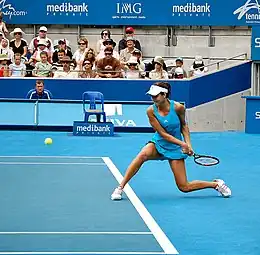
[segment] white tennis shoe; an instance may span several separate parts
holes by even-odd
[[[116,188],[113,192],[111,196],[111,199],[114,200],[121,200],[122,199],[122,195],[123,191],[121,187],[120,186]]]
[[[213,180],[218,184],[216,188],[215,188],[223,197],[227,197],[226,198],[231,196],[231,189],[226,185],[224,181],[220,179],[215,179],[217,180]]]

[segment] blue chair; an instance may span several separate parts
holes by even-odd
[[[82,96],[83,102],[84,120],[85,122],[89,122],[88,120],[90,115],[96,115],[97,120],[100,124],[101,116],[103,116],[103,122],[106,122],[106,114],[104,110],[104,97],[102,93],[101,92],[93,91],[85,91]],[[100,105],[100,109],[97,108],[97,103],[101,104]],[[89,108],[87,108],[87,105],[89,105]]]

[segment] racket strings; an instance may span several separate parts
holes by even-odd
[[[219,160],[215,159],[216,158],[206,157],[199,157],[195,159],[196,162],[203,165],[214,165],[219,163]]]

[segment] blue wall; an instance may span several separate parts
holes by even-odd
[[[251,88],[251,61],[243,64],[221,71],[198,78],[187,80],[169,80],[172,87],[172,99],[179,101],[184,102],[188,108],[192,107],[241,91]],[[92,80],[80,79],[67,80],[63,79],[45,79],[46,88],[51,91],[55,99],[80,100],[83,92],[89,90],[101,91],[105,95],[105,100],[124,101],[150,101],[150,97],[145,94],[154,80],[137,80],[115,79],[90,79]],[[20,79],[12,78],[2,78],[0,81],[0,98],[25,98],[28,91],[34,87],[35,83],[35,78],[24,78]]]
[[[223,1],[209,0],[205,1],[199,0],[188,1],[186,0],[170,1],[130,0],[126,1],[122,0],[113,1],[101,0],[97,1],[73,0],[68,1],[54,0],[48,0],[35,1],[32,5],[30,0],[5,0],[0,2],[2,3],[2,11],[8,24],[57,24],[100,25],[105,27],[107,25],[139,25],[143,26],[150,25],[170,25],[184,25],[193,26],[197,25],[214,26],[237,26],[258,25],[260,21],[256,18],[252,18],[252,14],[258,14],[258,5],[257,1],[235,0]],[[157,15],[162,12],[164,15]]]

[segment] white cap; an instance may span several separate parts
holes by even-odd
[[[158,94],[162,92],[164,93],[168,93],[168,89],[160,87],[161,86],[152,85],[149,90],[146,94],[148,94],[152,96],[157,96]]]
[[[43,31],[47,32],[47,27],[43,26],[42,25],[39,29],[39,31]]]

